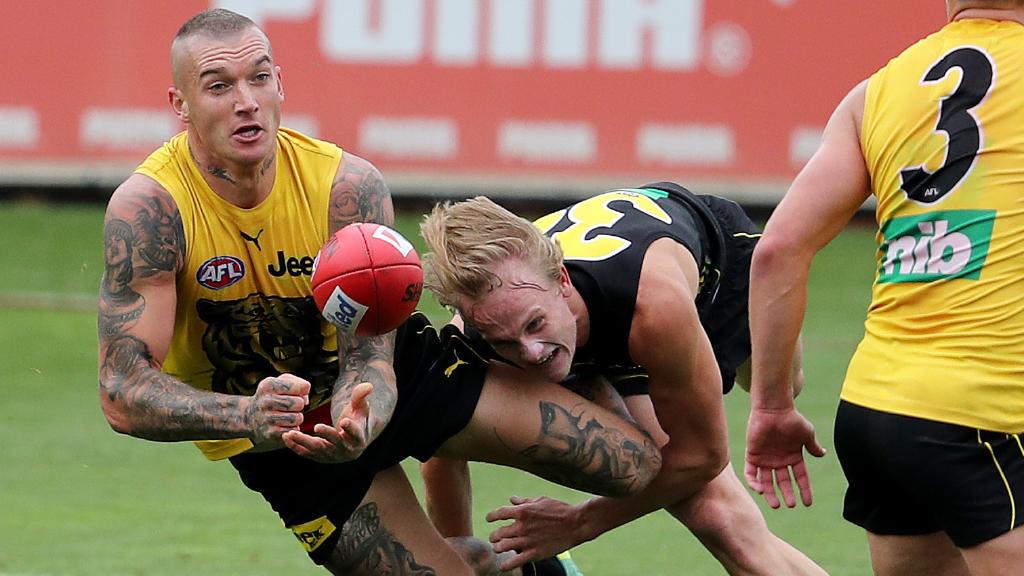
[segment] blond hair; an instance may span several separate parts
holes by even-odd
[[[492,272],[495,267],[506,260],[516,259],[532,265],[543,277],[556,281],[560,278],[563,254],[557,243],[545,235],[529,221],[516,215],[482,195],[465,201],[436,205],[419,226],[429,251],[425,256],[425,286],[435,294],[441,304],[457,309],[461,298],[474,300],[501,285],[501,279]]]

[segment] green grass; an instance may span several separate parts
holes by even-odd
[[[96,207],[0,204],[0,263],[8,272],[0,277],[0,374],[3,384],[0,459],[0,574],[65,576],[279,574],[320,574],[262,499],[241,486],[229,464],[206,462],[190,444],[157,444],[117,435],[107,427],[97,403],[95,367],[96,343],[94,313],[72,309],[24,308],[24,298],[10,299],[11,293],[56,292],[58,301],[82,294],[94,299],[102,264],[102,210]],[[863,532],[841,520],[840,510],[845,483],[831,447],[832,421],[845,366],[860,336],[872,270],[873,239],[867,229],[849,228],[815,262],[805,334],[807,386],[798,404],[816,425],[829,455],[810,464],[816,503],[809,509],[765,511],[770,527],[837,576],[859,576],[869,571]],[[573,555],[588,576],[649,575],[719,575],[723,570],[682,526],[660,511],[575,549]],[[512,495],[548,495],[576,502],[585,496],[516,471],[487,465],[474,465],[475,521],[479,536],[489,532],[482,516]],[[742,391],[727,396],[734,464],[740,467],[748,398]],[[398,227],[412,239],[418,214],[402,216]],[[429,298],[424,306],[436,320],[444,314]],[[410,476],[416,484],[415,466],[409,465]]]

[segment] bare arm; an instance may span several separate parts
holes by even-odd
[[[421,464],[421,473],[424,484],[427,513],[438,532],[445,538],[473,536],[472,513],[472,490],[469,466],[466,460],[441,457],[436,456]]]
[[[332,416],[335,427],[319,424],[314,428],[315,436],[293,432],[284,437],[288,446],[301,455],[324,461],[344,461],[357,458],[388,424],[397,402],[397,385],[394,368],[394,333],[370,337],[348,337],[338,330],[338,344],[340,371],[332,398]],[[366,160],[346,152],[332,186],[328,217],[329,235],[354,222],[371,222],[394,227],[394,209],[389,191],[380,172]]]
[[[766,497],[770,505],[778,507],[773,480],[778,483],[788,507],[796,506],[789,475],[791,466],[806,506],[812,499],[802,453],[804,446],[818,457],[824,453],[814,437],[813,427],[795,410],[791,380],[791,367],[806,307],[808,276],[813,256],[838,234],[870,194],[870,180],[860,146],[859,133],[866,83],[861,83],[843,99],[827,124],[820,147],[798,176],[770,219],[754,253],[751,272],[750,315],[753,350],[750,421],[748,425],[747,451],[745,471],[748,484]]]
[[[711,346],[701,325],[694,302],[697,286],[698,270],[691,254],[672,240],[663,238],[652,245],[645,258],[630,336],[631,356],[646,369],[650,379],[650,395],[660,424],[670,439],[661,446],[662,468],[647,488],[635,495],[624,498],[596,497],[581,504],[573,513],[578,521],[576,543],[588,540],[639,517],[689,497],[719,474],[728,461],[727,431],[723,405],[721,379]]]
[[[114,192],[107,209],[104,227],[105,268],[100,291],[98,311],[99,371],[99,394],[101,407],[112,428],[119,432],[155,441],[248,438],[256,445],[276,439],[282,432],[301,424],[302,395],[309,391],[288,394],[298,384],[285,380],[261,384],[264,393],[252,398],[197,390],[160,371],[172,338],[176,303],[175,274],[183,264],[184,242],[180,215],[172,199],[155,182],[141,175],[133,175]]]

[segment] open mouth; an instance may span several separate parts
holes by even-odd
[[[242,127],[235,131],[232,135],[244,140],[251,140],[257,138],[261,134],[262,130],[258,125],[251,125]]]
[[[540,360],[538,364],[542,366],[547,364],[551,362],[555,356],[557,352],[557,348],[552,350],[549,354]]]

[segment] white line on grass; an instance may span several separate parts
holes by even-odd
[[[80,311],[95,310],[97,303],[97,294],[80,294],[41,292],[0,292],[0,308],[23,309],[46,309]],[[4,573],[0,572],[0,576],[16,576]]]

